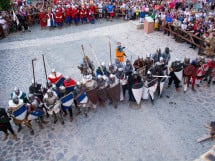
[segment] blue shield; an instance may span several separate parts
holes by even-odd
[[[65,96],[61,98],[61,105],[63,106],[61,106],[63,110],[65,110],[70,107],[72,107],[74,101],[74,97],[72,93],[70,93]]]
[[[86,104],[88,102],[88,98],[85,92],[81,93],[77,98],[77,102],[81,104]]]
[[[43,115],[43,111],[37,109],[33,111],[28,115],[28,120],[33,120]]]
[[[22,104],[20,107],[13,112],[13,116],[18,120],[24,120],[27,114],[27,108],[25,104]]]
[[[66,78],[62,77],[56,82],[56,87],[58,87],[59,88],[62,84],[63,86],[63,83],[65,79]]]

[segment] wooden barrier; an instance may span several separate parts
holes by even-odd
[[[170,34],[174,36],[176,41],[178,42],[182,42],[185,41],[196,46],[199,50],[198,49],[198,54],[200,55],[215,56],[214,49],[215,48],[208,50],[207,46],[212,46],[212,44],[210,44],[204,39],[195,35],[194,36],[192,32],[182,30],[181,28],[173,25],[174,24],[168,23],[166,23],[162,26],[163,30],[170,32]]]

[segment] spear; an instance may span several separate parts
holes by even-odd
[[[46,82],[48,85],[48,80],[47,75],[46,66],[44,56],[44,54],[42,54],[43,60],[44,70],[45,72]]]
[[[104,72],[100,62],[98,59],[95,51],[91,44],[88,45],[92,48],[91,49],[93,54],[98,65],[101,69],[103,74],[104,74]]]
[[[110,62],[112,65],[112,58],[111,47],[111,43],[109,38],[109,43],[110,55]]]
[[[87,57],[85,53],[83,43],[81,46],[83,55],[84,57],[85,60],[86,58],[86,64],[88,69],[87,69],[90,74],[92,74],[92,71],[88,63],[88,61]]]
[[[35,58],[32,59],[32,63],[33,75],[34,85],[34,87],[36,83],[35,82],[35,76],[34,65],[34,61],[38,60]]]

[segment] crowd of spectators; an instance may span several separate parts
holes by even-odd
[[[23,0],[14,0],[11,11],[1,11],[0,16],[0,34],[6,35],[11,32],[20,31],[30,31],[29,27],[35,24],[40,24],[42,30],[43,29],[49,28],[49,30],[55,29],[56,27],[61,29],[63,26],[67,26],[72,24],[77,26],[81,24],[90,23],[94,24],[98,18],[104,18],[111,21],[115,17],[120,17],[126,20],[132,20],[139,19],[140,23],[144,23],[144,16],[151,16],[154,20],[154,28],[159,31],[163,31],[169,35],[170,33],[163,30],[163,26],[170,23],[174,26],[179,27],[185,31],[191,32],[197,36],[203,37],[204,39],[208,39],[209,42],[213,40],[215,28],[215,1],[211,0],[186,0],[188,1],[180,0],[130,0],[55,0],[39,0],[34,2]],[[195,48],[195,44],[190,47]]]

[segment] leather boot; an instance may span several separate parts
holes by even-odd
[[[17,136],[14,132],[13,137],[14,138],[12,139],[17,140]]]
[[[42,126],[42,122],[39,122],[38,124],[40,129],[44,129],[43,124]]]
[[[48,121],[47,121],[42,118],[41,121],[43,124],[48,124]]]
[[[3,141],[7,140],[9,134],[8,133],[4,133],[4,136]]]

